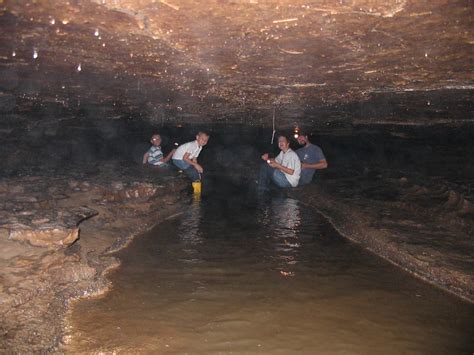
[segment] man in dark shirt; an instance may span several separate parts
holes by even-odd
[[[301,162],[301,174],[298,186],[301,186],[310,183],[316,170],[326,169],[328,165],[325,157],[323,152],[320,147],[311,143],[305,133],[300,133],[297,138],[298,143],[303,147],[295,151],[296,152]]]

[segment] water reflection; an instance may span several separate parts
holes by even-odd
[[[301,245],[298,234],[301,224],[301,216],[299,204],[297,200],[286,198],[273,198],[267,206],[268,212],[264,212],[267,221],[271,222],[268,229],[272,236],[274,243],[275,257],[278,261],[276,269],[284,276],[294,276],[295,272],[291,266],[298,263],[298,259],[299,249]]]
[[[182,250],[185,254],[185,258],[180,258],[181,261],[191,263],[203,262],[199,256],[199,251],[197,248],[198,245],[203,243],[203,240],[200,226],[202,219],[201,202],[200,195],[194,195],[193,200],[183,215],[181,224],[179,224],[177,233],[182,245]]]
[[[284,237],[297,237],[297,233],[301,224],[301,218],[300,207],[298,201],[293,199],[287,198],[273,198],[270,204],[272,221],[278,227],[273,231],[278,235]]]

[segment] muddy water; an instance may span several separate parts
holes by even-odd
[[[79,302],[74,308],[71,319],[71,337],[64,350],[73,353],[180,353],[351,354],[396,354],[407,353],[442,354],[471,353],[473,349],[472,335],[474,307],[411,277],[391,265],[343,240],[324,219],[292,199],[277,197],[252,201],[237,193],[216,188],[212,194],[192,203],[182,216],[161,224],[149,233],[135,240],[130,247],[119,254],[123,264],[111,277],[114,289],[102,298]]]

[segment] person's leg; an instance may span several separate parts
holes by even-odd
[[[260,167],[259,173],[258,184],[258,191],[265,191],[269,189],[270,182],[274,169],[267,163],[262,163]]]
[[[272,175],[272,181],[278,186],[282,188],[286,188],[291,187],[291,185],[287,179],[284,173],[280,171],[275,169],[275,170]]]
[[[190,164],[186,163],[184,160],[172,159],[173,164],[174,164],[178,169],[185,170],[190,167]]]
[[[301,186],[309,184],[311,182],[313,175],[308,173],[306,173],[303,171],[302,170],[298,184],[298,186]]]
[[[194,167],[183,160],[173,159],[173,164],[180,169],[193,181],[199,181],[201,180],[200,175],[196,169]]]
[[[201,179],[201,177],[195,167],[190,165],[189,167],[184,170],[184,172],[193,182],[196,181],[200,181]]]
[[[158,165],[150,165],[150,169],[154,171],[165,170],[167,170],[169,167],[169,165],[165,163],[164,164]]]

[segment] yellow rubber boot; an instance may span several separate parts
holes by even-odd
[[[196,182],[192,182],[192,186],[193,188],[194,194],[201,194],[201,181],[194,181]]]

